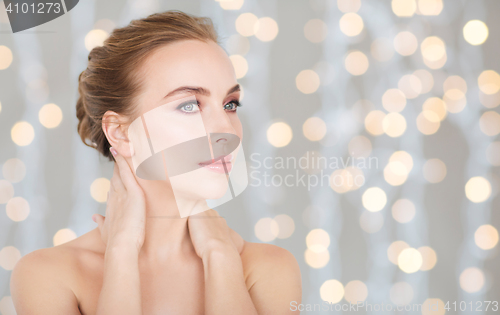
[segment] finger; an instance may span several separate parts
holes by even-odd
[[[110,183],[113,187],[115,191],[124,191],[125,189],[125,188],[120,175],[119,169],[116,163],[115,163],[112,177]]]
[[[233,230],[234,229],[229,228],[229,230],[233,243],[236,247],[239,253],[241,254],[243,250],[245,241],[244,240],[238,233]]]
[[[201,216],[218,217],[220,217],[217,211],[216,211],[212,209],[209,209],[200,213],[197,213]]]
[[[238,244],[243,244],[244,240],[238,233],[231,228],[229,228],[230,233],[232,240],[236,243],[234,244],[240,245]]]
[[[208,215],[213,216],[219,216],[218,212],[216,210],[212,209],[209,209],[206,211]]]
[[[204,211],[191,215],[188,216],[188,221],[189,219],[189,218],[198,219],[210,219],[221,218],[218,213],[214,210],[210,209]]]
[[[99,230],[101,230],[104,223],[105,217],[99,214],[94,214],[92,217],[92,218],[98,225]]]
[[[132,173],[132,171],[129,166],[124,157],[119,154],[115,149],[111,147],[110,150],[115,158],[116,164],[118,167],[121,180],[124,185],[124,186],[127,191],[131,190],[135,190],[138,188],[138,184],[135,178]]]

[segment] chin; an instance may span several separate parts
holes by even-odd
[[[225,173],[218,173],[204,169],[200,169],[181,176],[176,176],[170,179],[175,196],[183,196],[183,198],[194,200],[218,199],[223,197],[228,192],[229,188],[227,176]]]

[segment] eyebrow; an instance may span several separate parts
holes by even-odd
[[[206,96],[210,96],[210,92],[208,89],[201,87],[186,86],[182,86],[168,93],[164,98],[166,98],[177,94],[184,93],[189,93],[198,94]],[[236,85],[229,89],[227,93],[227,95],[239,91],[241,89],[239,84],[236,84]]]

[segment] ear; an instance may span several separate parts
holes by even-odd
[[[125,157],[132,157],[130,142],[128,138],[128,121],[126,117],[117,113],[113,111],[108,111],[103,115],[102,122],[102,129],[105,134],[110,145],[117,150],[119,154]]]

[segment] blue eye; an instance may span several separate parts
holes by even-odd
[[[190,101],[181,104],[176,108],[178,109],[185,113],[193,113],[199,111],[198,102],[196,101]]]
[[[234,100],[224,105],[224,109],[228,111],[236,111],[237,107],[241,106],[241,105],[238,100]]]

